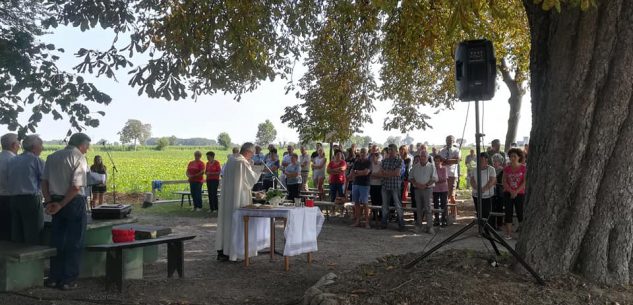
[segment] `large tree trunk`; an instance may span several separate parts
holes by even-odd
[[[599,0],[595,8],[582,12],[577,8],[563,6],[561,13],[543,11],[533,4],[534,0],[524,0],[530,24],[532,44],[531,56],[532,131],[531,136],[526,207],[526,215],[517,249],[536,270],[546,276],[575,271],[594,281],[611,284],[628,284],[632,279],[633,219],[633,154],[630,150],[633,144],[633,0]]]
[[[516,71],[514,77],[510,74],[509,68],[504,59],[502,59],[499,69],[503,80],[510,92],[510,96],[508,100],[510,107],[508,122],[508,127],[504,144],[505,144],[505,151],[509,150],[513,142],[515,142],[516,138],[522,103],[522,99],[525,94],[525,88],[520,79],[523,72],[519,70]]]

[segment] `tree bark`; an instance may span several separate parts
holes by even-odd
[[[509,150],[512,143],[516,140],[518,125],[520,118],[520,112],[522,105],[522,99],[526,91],[523,84],[517,79],[521,79],[518,75],[523,72],[517,70],[515,73],[515,77],[512,76],[504,59],[502,59],[499,68],[503,80],[510,92],[510,96],[508,100],[510,107],[508,122],[508,127],[505,140],[505,151]]]
[[[629,284],[632,278],[633,223],[633,154],[629,152],[633,143],[633,0],[602,0],[586,11],[564,5],[561,12],[542,10],[530,0],[524,0],[531,31],[531,61],[532,127],[528,168],[526,211],[517,250],[536,270],[545,276],[576,272],[591,280],[608,284]]]

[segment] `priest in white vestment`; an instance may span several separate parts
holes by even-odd
[[[253,187],[258,181],[261,174],[261,170],[255,169],[250,162],[255,152],[255,148],[254,144],[248,142],[242,145],[238,155],[229,159],[225,166],[222,181],[221,196],[219,205],[216,236],[215,241],[218,254],[217,260],[225,261],[230,259],[236,261],[238,253],[234,253],[236,248],[232,243],[233,229],[238,224],[234,224],[233,214],[236,209],[246,206],[252,203],[252,196],[251,191]]]

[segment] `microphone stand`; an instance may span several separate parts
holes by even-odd
[[[272,176],[278,181],[279,185],[281,185],[283,189],[287,192],[288,192],[287,188],[286,187],[277,176],[273,174]],[[271,173],[273,173],[273,172],[270,168],[266,163],[267,162],[263,162],[264,167]]]
[[[102,143],[104,150],[107,154],[110,161],[112,165],[112,176],[113,200],[113,204],[116,205],[116,194],[117,196],[116,187],[116,182],[115,177],[118,170],[109,150],[106,149],[106,144],[104,140]]]

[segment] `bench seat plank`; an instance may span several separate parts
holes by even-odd
[[[56,249],[51,247],[34,245],[29,245],[17,243],[2,241],[0,244],[0,258],[8,261],[17,262],[22,262],[34,260],[39,259],[45,259],[56,255]]]
[[[113,284],[117,287],[119,291],[123,291],[124,266],[123,268],[124,256],[124,249],[129,249],[156,245],[166,243],[168,248],[168,256],[167,260],[168,270],[168,277],[172,277],[175,270],[181,278],[184,276],[183,268],[184,264],[184,241],[193,239],[197,235],[179,235],[175,236],[165,236],[154,239],[138,240],[130,242],[87,246],[86,249],[89,251],[106,251],[106,290]]]
[[[130,242],[107,244],[105,244],[86,246],[87,251],[107,251],[111,249],[127,249],[147,246],[152,245],[156,245],[170,242],[175,241],[183,241],[192,239],[196,237],[196,235],[182,235],[178,236],[168,236],[160,237],[155,239],[137,240]]]

